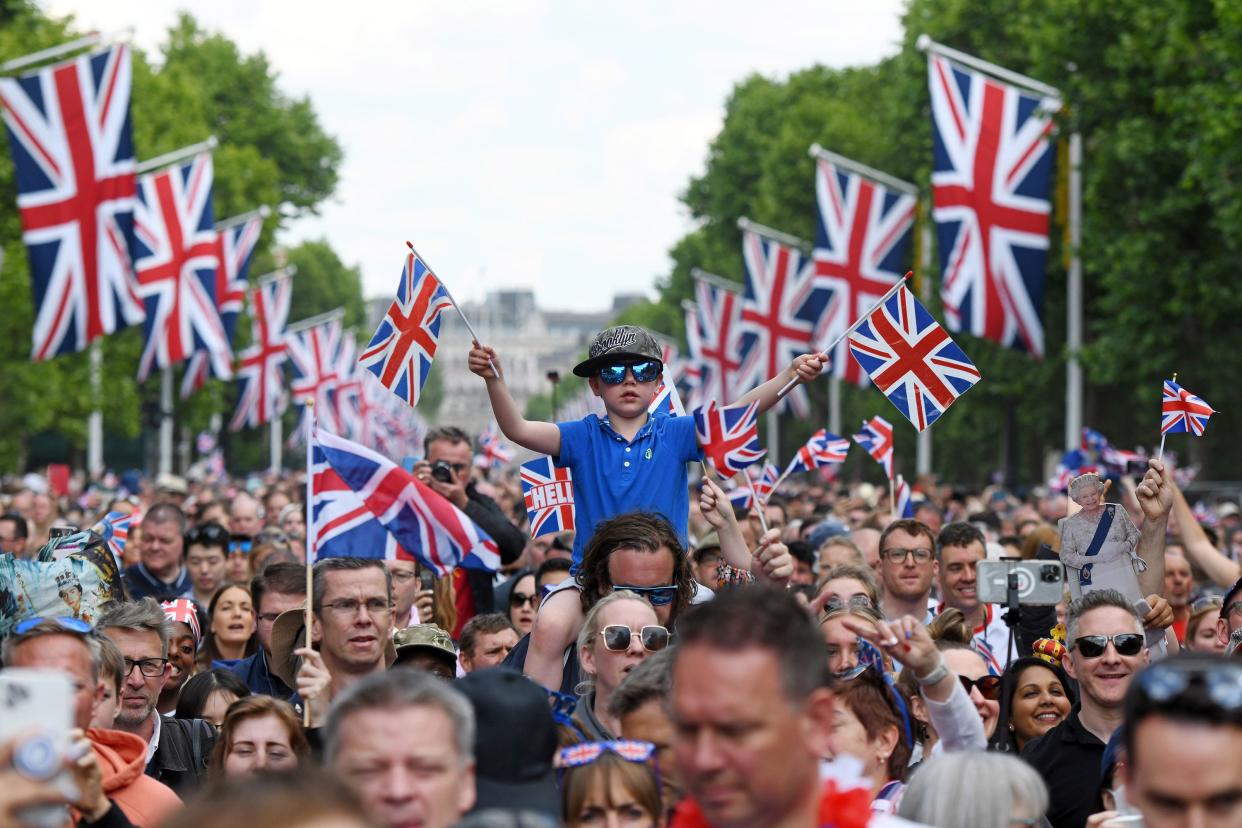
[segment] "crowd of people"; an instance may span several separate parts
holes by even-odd
[[[475,467],[472,435],[451,426],[431,431],[414,474],[497,541],[501,571],[456,569],[442,578],[416,561],[367,550],[306,565],[305,479],[300,472],[238,479],[129,478],[127,487],[73,477],[68,494],[55,494],[38,474],[6,479],[0,492],[0,558],[31,561],[107,514],[134,513],[119,565],[122,590],[95,608],[62,591],[62,605],[11,618],[0,680],[29,668],[66,676],[73,704],[55,765],[40,775],[28,760],[35,731],[0,725],[0,825],[163,826],[571,826],[575,828],[799,828],[845,826],[1242,826],[1242,512],[1226,500],[1196,514],[1166,468],[1154,460],[1139,480],[1120,479],[1114,499],[1135,526],[1141,602],[1105,585],[1006,617],[1006,607],[980,599],[979,563],[1004,558],[1057,562],[1069,497],[1054,489],[964,491],[926,478],[916,483],[914,518],[894,519],[886,488],[811,474],[748,508],[734,507],[715,478],[688,479],[698,449],[675,418],[645,413],[654,390],[650,348],[625,332],[600,335],[582,372],[604,400],[609,416],[556,427],[522,420],[506,399],[500,354],[477,346],[470,365],[487,381],[500,426],[512,440],[573,466],[579,530],[531,537],[516,475]],[[821,366],[808,354],[771,382],[813,378]]]

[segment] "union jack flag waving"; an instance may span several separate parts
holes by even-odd
[[[693,412],[698,441],[707,459],[720,476],[730,478],[764,456],[764,452],[759,447],[757,424],[758,402],[753,402],[744,407],[738,406],[722,408],[713,401]]]
[[[231,379],[232,348],[238,316],[243,308],[250,264],[262,230],[263,219],[260,214],[217,225],[216,248],[219,265],[216,272],[215,287],[216,304],[229,350],[216,355],[200,350],[192,354],[186,367],[181,390],[182,399],[187,398],[195,391],[201,389],[210,375],[218,379]]]
[[[844,462],[846,458],[850,444],[848,440],[820,429],[811,436],[807,443],[798,450],[785,472],[786,476]]]
[[[442,312],[453,306],[451,300],[438,279],[414,253],[410,252],[406,257],[396,298],[386,313],[370,342],[359,357],[359,364],[377,376],[383,385],[412,407],[416,406],[423,386],[430,370],[437,346]]]
[[[479,444],[480,454],[476,460],[476,465],[485,469],[505,466],[513,461],[513,452],[505,441],[496,424],[493,420],[481,432],[478,440]]]
[[[754,481],[755,493],[766,502],[774,492],[777,484],[781,477],[779,468],[770,462],[764,462],[761,471],[756,474],[751,474],[756,467],[752,465],[748,468],[746,473],[751,476]]]
[[[120,565],[123,560],[129,532],[131,526],[138,526],[141,522],[141,514],[136,512],[126,514],[121,512],[110,512],[91,529],[101,536],[106,546]]]
[[[1190,432],[1196,436],[1202,436],[1209,418],[1215,411],[1204,400],[1184,389],[1171,380],[1165,380],[1163,386],[1161,434]]]
[[[752,229],[743,231],[743,256],[746,273],[744,300],[741,314],[742,348],[749,353],[740,370],[740,376],[744,384],[758,385],[782,372],[794,358],[811,350],[816,325],[827,306],[830,293],[818,279],[811,264],[800,249]],[[809,399],[805,388],[798,384],[777,406],[784,406],[787,400],[799,417],[809,414]]]
[[[908,256],[917,199],[911,194],[889,189],[861,175],[849,172],[823,157],[817,159],[816,184],[817,210],[817,234],[814,262],[816,276],[832,290],[832,298],[814,341],[826,343],[834,340],[869,309],[901,278]],[[854,384],[867,385],[867,376],[849,356],[847,343],[842,341],[831,355],[833,375]]]
[[[294,371],[291,386],[294,404],[302,407],[302,420],[294,435],[305,435],[306,419],[310,414],[305,404],[306,398],[314,399],[314,416],[323,427],[334,432],[341,430],[337,418],[337,411],[332,395],[339,383],[338,358],[342,335],[342,318],[338,317],[290,334],[286,338],[289,362]]]
[[[896,293],[875,310],[848,338],[852,353],[877,386],[920,432],[928,427],[962,394],[981,379],[978,370],[965,354],[903,284]]]
[[[695,288],[698,321],[697,330],[697,342],[690,341],[691,348],[698,347],[697,353],[692,350],[692,357],[700,364],[699,398],[704,401],[735,399],[746,380],[741,376],[742,364],[754,342],[753,336],[743,347],[741,319],[742,297],[737,293],[696,277]]]
[[[911,488],[899,473],[895,478],[894,490],[895,500],[892,511],[898,518],[909,519],[914,517],[914,507]]]
[[[145,339],[137,377],[144,380],[154,368],[170,366],[183,361],[195,350],[204,350],[220,363],[216,373],[228,372],[229,346],[216,304],[215,283],[219,263],[212,205],[213,173],[211,154],[201,154],[185,165],[177,165],[139,178],[140,197],[135,213],[135,265],[140,291],[146,305]]]
[[[130,108],[132,76],[129,47],[118,45],[19,77],[0,79],[0,97],[14,163],[17,195],[37,311],[33,327],[32,360],[37,361],[84,349],[95,339],[143,321],[145,315],[131,264],[136,184]]]
[[[869,421],[864,421],[860,432],[854,435],[853,439],[877,461],[883,467],[888,478],[893,479],[893,430],[891,424],[877,415]]]
[[[287,343],[284,332],[290,308],[291,294],[291,276],[285,275],[260,284],[251,292],[253,344],[239,355],[237,370],[239,393],[238,405],[230,424],[230,430],[259,426],[284,411],[286,404],[283,387],[282,367],[287,357]]]
[[[543,456],[525,463],[520,466],[520,478],[525,504],[528,514],[531,538],[575,529],[574,497],[571,474],[569,468],[556,468],[549,457]]]
[[[1053,124],[1040,99],[932,54],[928,60],[933,134],[933,218],[937,224],[945,315],[949,330],[966,332],[1040,356],[1045,352],[1042,313],[1049,226],[1052,155],[1048,138]]]

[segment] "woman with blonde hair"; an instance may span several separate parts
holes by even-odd
[[[629,740],[610,740],[601,742],[588,742],[560,749],[554,763],[561,770],[562,816],[567,828],[593,828],[601,824],[618,828],[660,828],[664,823],[658,778],[655,766],[655,747],[652,743]]]

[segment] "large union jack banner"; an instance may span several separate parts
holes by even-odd
[[[1171,379],[1163,382],[1161,434],[1190,432],[1196,436],[1202,436],[1210,417],[1215,411],[1204,400],[1181,387]]]
[[[966,332],[1042,356],[1045,348],[1042,321],[1046,253],[1048,248],[1052,154],[1048,137],[1053,125],[1041,99],[932,55],[928,63],[933,130],[933,217],[937,225],[945,316],[949,330]]]
[[[812,341],[817,324],[827,308],[830,292],[818,278],[810,261],[799,248],[754,229],[743,231],[743,257],[746,275],[744,298],[741,315],[742,349],[748,355],[739,372],[744,385],[758,385],[784,371],[794,358],[813,349]],[[778,403],[778,412],[791,408],[799,417],[809,414],[809,399],[805,388],[800,383]]]
[[[817,225],[816,245],[813,256],[816,276],[831,289],[832,298],[816,336],[815,342],[826,343],[833,341],[868,310],[902,277],[908,257],[917,200],[913,195],[890,189],[861,175],[847,171],[827,159],[818,158],[816,174]],[[830,355],[833,375],[853,384],[866,386],[867,376],[849,355],[847,343],[842,340]]]
[[[892,425],[877,414],[871,420],[863,422],[861,431],[853,436],[854,441],[870,454],[884,469],[888,479],[893,479],[893,432]]]
[[[132,75],[130,49],[124,43],[16,78],[0,78],[0,102],[14,162],[17,195],[36,306],[31,359],[38,361],[85,349],[89,343],[116,330],[143,322],[144,310],[138,294],[131,261],[136,184],[130,108]]]
[[[314,399],[314,416],[321,426],[334,433],[340,431],[333,393],[339,384],[339,353],[342,341],[342,318],[338,317],[305,329],[290,333],[286,337],[289,363],[293,370],[291,389],[294,404],[301,407],[302,413],[299,428],[294,431],[293,435],[305,435],[306,421],[311,414],[304,402],[308,399]]]
[[[741,375],[742,364],[753,344],[753,337],[744,348],[741,323],[742,299],[740,294],[696,277],[695,286],[697,316],[696,341],[689,342],[692,349],[697,345],[698,351],[690,354],[701,367],[697,397],[701,405],[712,400],[732,400],[741,396],[745,382]]]
[[[416,406],[433,361],[437,347],[442,313],[453,305],[436,275],[412,252],[407,254],[396,297],[381,321],[372,339],[360,355],[358,363],[379,378],[382,384],[412,407]]]
[[[529,531],[532,538],[548,534],[575,529],[574,495],[571,474],[569,468],[556,468],[549,457],[543,456],[520,465],[520,479],[529,521]]]
[[[233,432],[244,427],[255,427],[267,422],[285,410],[287,400],[284,395],[282,369],[287,356],[287,344],[285,332],[291,301],[291,276],[285,275],[260,284],[251,291],[253,344],[239,355],[236,373],[239,393],[238,405],[229,427]]]
[[[135,212],[135,270],[146,308],[143,351],[139,362],[138,379],[145,379],[154,369],[183,362],[194,350],[203,350],[222,363],[217,370],[227,372],[229,347],[216,303],[215,282],[219,263],[213,212],[213,168],[210,154],[200,154],[187,164],[180,164],[139,178],[139,200]]]
[[[441,576],[460,566],[494,571],[499,568],[500,558],[495,541],[453,504],[385,457],[362,446],[315,427],[312,432],[312,466],[330,469],[393,539],[398,547]],[[389,557],[388,545],[377,548],[354,544],[345,555],[356,557]],[[327,554],[321,546],[316,551],[320,558]],[[315,529],[319,533],[318,514]]]
[[[232,378],[232,348],[238,317],[244,306],[250,264],[262,230],[263,219],[261,215],[253,215],[239,220],[232,220],[217,225],[216,250],[219,265],[216,272],[215,285],[216,302],[228,349],[218,354],[210,354],[205,351],[195,351],[186,366],[181,393],[183,398],[188,398],[193,392],[202,388],[209,375],[224,380]]]
[[[956,343],[903,284],[898,290],[854,330],[848,338],[851,352],[876,385],[920,432],[936,421],[959,396],[980,380],[979,371]]]
[[[850,445],[849,440],[821,429],[814,433],[804,446],[800,447],[784,473],[785,476],[845,462]]]
[[[693,412],[698,441],[707,459],[719,475],[729,478],[762,458],[765,452],[759,448],[757,423],[758,403],[753,402],[746,406],[719,407],[714,400]]]

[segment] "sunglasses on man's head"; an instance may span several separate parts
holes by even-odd
[[[1202,683],[1212,703],[1231,713],[1242,709],[1242,663],[1230,660],[1222,660],[1208,666],[1164,660],[1156,663],[1143,670],[1137,677],[1138,692],[1147,700],[1164,705],[1174,705],[1190,700],[1181,698],[1190,688],[1193,683]]]
[[[37,617],[25,619],[17,624],[13,629],[14,635],[24,635],[37,626],[45,622],[50,622],[66,632],[83,635],[92,635],[94,631],[91,624],[78,618],[63,617]]]
[[[600,634],[603,639],[605,648],[611,651],[624,651],[628,649],[631,643],[634,633],[627,625],[609,625],[604,627]],[[670,633],[665,627],[656,625],[649,625],[643,627],[638,634],[644,649],[653,652],[661,650],[668,646],[670,638]]]
[[[628,369],[637,383],[645,383],[654,381],[660,374],[662,367],[658,361],[649,360],[635,363],[617,363],[601,366],[598,370],[598,377],[605,385],[618,385],[624,382],[627,370]]]
[[[1070,650],[1077,649],[1083,658],[1098,658],[1105,654],[1108,644],[1111,641],[1118,654],[1122,656],[1137,656],[1144,648],[1144,635],[1137,633],[1121,633],[1112,636],[1098,635],[1078,636]]]
[[[648,587],[625,585],[614,585],[614,591],[628,591],[636,593],[647,600],[653,606],[665,606],[671,604],[675,599],[677,589],[676,585],[667,585]]]

